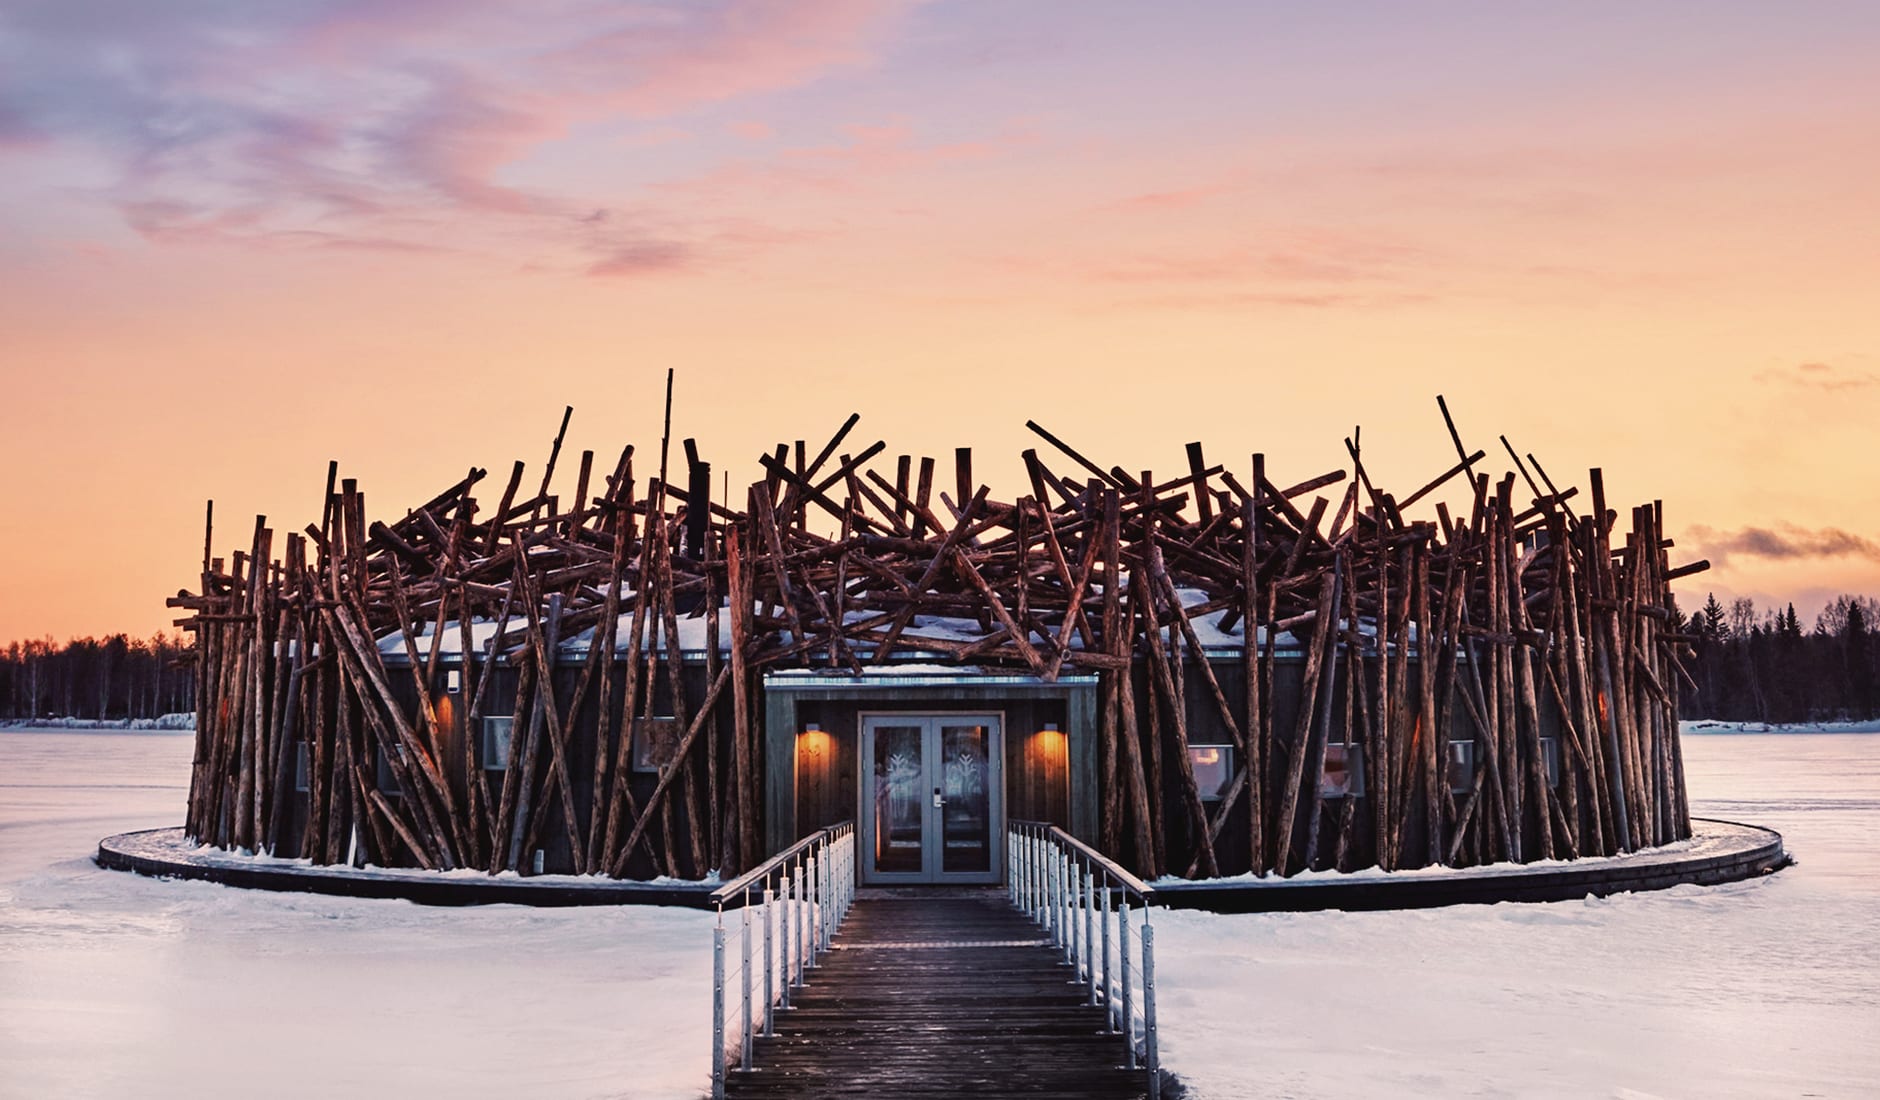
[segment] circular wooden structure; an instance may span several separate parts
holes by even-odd
[[[416,508],[370,519],[360,487],[329,467],[319,520],[277,539],[264,516],[228,560],[205,548],[199,589],[173,598],[197,638],[197,742],[184,829],[198,843],[311,861],[469,874],[699,880],[748,868],[817,827],[852,818],[861,826],[863,882],[1000,882],[1004,820],[1049,820],[1148,879],[1402,870],[1617,856],[1682,842],[1691,832],[1676,718],[1687,647],[1668,585],[1705,564],[1671,565],[1661,506],[1609,509],[1597,468],[1584,496],[1508,446],[1513,470],[1496,476],[1449,425],[1457,462],[1401,498],[1374,484],[1353,436],[1350,466],[1288,485],[1256,454],[1230,471],[1192,444],[1174,477],[1102,466],[1035,423],[1060,469],[1026,450],[1027,492],[998,500],[959,449],[944,480],[934,459],[905,456],[871,467],[886,442],[844,452],[853,416],[821,447],[779,445],[737,503],[713,500],[712,470],[686,439],[684,475],[671,477],[662,439],[655,477],[636,481],[632,446],[609,469],[584,452],[573,486],[555,482],[560,433],[538,483],[516,462],[498,494],[477,498],[481,468]]]

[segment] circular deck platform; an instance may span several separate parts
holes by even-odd
[[[570,875],[520,876],[512,872],[493,876],[477,870],[437,871],[313,865],[305,861],[248,855],[190,843],[180,826],[119,834],[101,840],[95,860],[102,867],[159,877],[208,881],[245,888],[356,897],[405,899],[422,904],[450,906],[509,903],[535,906],[662,905],[708,909],[717,883],[664,880],[648,882]]]
[[[1448,905],[1554,901],[1660,889],[1686,884],[1709,886],[1757,877],[1779,870],[1790,862],[1779,833],[1759,826],[1694,817],[1692,838],[1671,845],[1617,856],[1465,868],[1428,868],[1386,873],[1372,869],[1350,873],[1317,872],[1285,879],[1244,877],[1190,882],[1157,882],[1156,901],[1166,907],[1227,912],[1298,912],[1334,909],[1351,911],[1426,908]]]
[[[1790,862],[1779,834],[1765,828],[1709,819],[1694,819],[1694,838],[1671,846],[1622,856],[1462,869],[1438,868],[1396,872],[1312,873],[1287,879],[1250,877],[1156,884],[1156,901],[1168,907],[1230,912],[1403,909],[1505,901],[1549,901],[1664,888],[1682,884],[1713,885],[1765,875]],[[618,881],[589,875],[490,876],[477,871],[436,872],[420,870],[314,866],[302,861],[252,856],[189,843],[180,827],[124,833],[101,840],[95,861],[105,868],[163,877],[201,880],[247,888],[373,898],[398,898],[432,905],[518,904],[545,906],[646,904],[710,909],[714,883]]]

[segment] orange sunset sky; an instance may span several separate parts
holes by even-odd
[[[1880,592],[1880,487],[1871,460],[1880,396],[1880,5],[1809,3],[1408,4],[883,2],[198,2],[0,0],[0,640],[167,628],[163,597],[195,582],[204,498],[216,500],[219,554],[244,544],[256,513],[289,530],[316,518],[327,459],[361,482],[374,513],[396,515],[477,466],[540,465],[565,404],[576,406],[569,450],[657,449],[663,372],[678,370],[675,427],[739,485],[760,475],[755,456],[781,439],[821,441],[853,410],[860,442],[939,457],[971,444],[986,478],[1016,496],[1031,417],[1108,463],[1177,472],[1190,439],[1237,472],[1260,449],[1282,483],[1347,464],[1341,439],[1359,424],[1372,474],[1405,494],[1454,460],[1433,395],[1445,393],[1468,443],[1499,457],[1498,432],[1574,484],[1600,464],[1617,507],[1662,497],[1678,551],[1717,564],[1681,591],[1796,602],[1806,619],[1835,591]]]

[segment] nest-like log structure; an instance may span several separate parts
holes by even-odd
[[[1667,583],[1704,565],[1669,567],[1659,504],[1633,508],[1622,542],[1595,469],[1587,500],[1508,447],[1514,471],[1495,477],[1455,434],[1456,465],[1400,499],[1372,485],[1354,438],[1350,468],[1289,485],[1270,480],[1260,454],[1239,473],[1209,463],[1195,443],[1178,477],[1103,467],[1034,423],[1052,461],[1026,450],[1027,494],[996,500],[960,449],[946,478],[933,458],[881,461],[884,442],[844,454],[854,416],[820,450],[779,445],[739,503],[712,500],[712,471],[686,440],[684,482],[659,476],[637,481],[632,446],[600,477],[584,452],[571,496],[552,492],[561,434],[538,483],[517,463],[492,496],[481,468],[390,523],[369,519],[361,491],[330,466],[320,521],[280,539],[259,516],[250,546],[225,562],[205,551],[200,590],[170,601],[193,612],[200,700],[187,832],[205,843],[310,858],[531,873],[530,854],[553,838],[584,874],[698,876],[751,866],[762,853],[761,673],[803,664],[853,672],[907,657],[1006,667],[1052,682],[1069,671],[1099,676],[1098,844],[1146,874],[1207,875],[1348,865],[1359,850],[1384,867],[1586,856],[1662,844],[1690,834],[1676,724],[1682,646]],[[1204,800],[1189,761],[1191,695],[1238,749],[1236,775],[1218,800]],[[517,676],[508,769],[486,772],[472,736],[499,668]],[[635,717],[653,714],[655,693],[682,732],[649,791],[628,768]],[[1362,757],[1366,796],[1327,803],[1319,779],[1329,743]],[[682,675],[681,621],[704,621],[702,692]],[[1275,666],[1302,663],[1297,702],[1276,706]],[[1454,788],[1451,741],[1473,743],[1472,771]],[[397,776],[393,794],[374,779],[378,758]],[[451,705],[442,699],[447,668],[463,677]],[[934,616],[977,628],[927,631]]]

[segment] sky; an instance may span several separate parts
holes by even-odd
[[[196,583],[206,500],[215,500],[217,553],[245,546],[257,513],[284,531],[317,519],[327,460],[359,480],[374,514],[394,518],[476,467],[540,469],[565,405],[575,406],[567,452],[657,451],[665,371],[676,371],[674,428],[739,485],[761,476],[756,457],[780,441],[821,442],[853,411],[858,441],[941,458],[967,445],[998,496],[1022,494],[1031,418],[1108,464],[1177,472],[1190,439],[1236,472],[1259,450],[1281,484],[1341,467],[1356,426],[1372,477],[1406,495],[1455,460],[1435,399],[1444,394],[1467,444],[1500,454],[1500,434],[1565,484],[1601,466],[1615,507],[1663,500],[1674,563],[1707,556],[1715,567],[1678,591],[1796,602],[1806,619],[1834,592],[1880,592],[1880,487],[1869,444],[1880,408],[1880,5],[1815,3],[1232,3],[498,0],[0,0],[0,573],[0,639],[167,629],[164,597]]]

